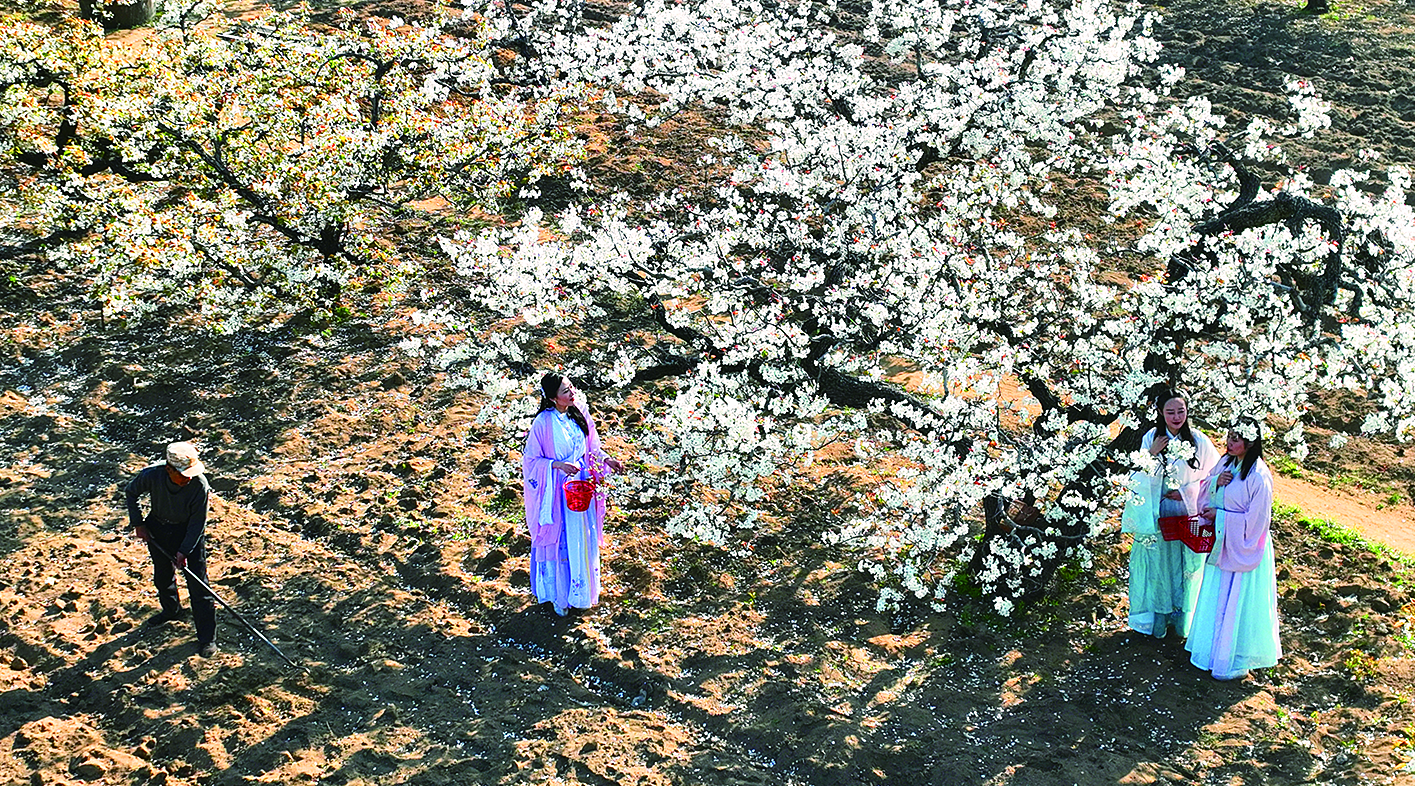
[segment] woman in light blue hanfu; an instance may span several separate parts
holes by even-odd
[[[1129,625],[1135,631],[1163,639],[1171,627],[1182,637],[1188,636],[1190,616],[1198,595],[1203,556],[1191,551],[1179,541],[1164,541],[1157,524],[1160,516],[1191,516],[1198,513],[1205,479],[1220,457],[1212,442],[1189,424],[1186,398],[1182,393],[1164,392],[1156,400],[1156,425],[1143,436],[1141,448],[1158,460],[1152,473],[1135,472],[1136,486],[1122,514],[1122,532],[1132,534],[1129,585]]]
[[[1259,422],[1245,419],[1234,426],[1227,436],[1227,455],[1209,479],[1210,501],[1200,515],[1216,524],[1215,543],[1206,563],[1187,648],[1193,664],[1221,680],[1243,679],[1249,670],[1274,666],[1282,654],[1278,628],[1274,552],[1270,536],[1273,503],[1272,476],[1262,457],[1262,440]]]
[[[538,603],[550,602],[556,614],[564,617],[570,607],[589,608],[597,604],[600,590],[600,552],[606,508],[604,494],[596,494],[585,511],[572,511],[567,504],[564,483],[570,480],[602,481],[609,471],[621,471],[621,463],[603,453],[596,427],[569,379],[549,372],[541,380],[541,400],[523,451],[523,486],[526,515],[532,541],[530,581]]]

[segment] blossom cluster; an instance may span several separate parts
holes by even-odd
[[[674,355],[680,364],[675,392],[653,404],[636,449],[652,472],[634,480],[639,497],[673,505],[672,530],[714,544],[760,522],[769,488],[808,469],[815,442],[854,444],[853,463],[878,480],[821,535],[859,553],[858,566],[878,580],[885,608],[911,598],[938,603],[964,570],[1007,612],[1064,560],[1087,560],[1086,539],[1105,527],[1129,470],[1145,463],[1116,435],[1136,432],[1157,384],[1183,385],[1212,423],[1267,416],[1299,425],[1285,434],[1299,453],[1310,394],[1321,387],[1359,388],[1379,403],[1365,427],[1408,435],[1415,426],[1415,328],[1408,306],[1414,244],[1405,169],[1391,166],[1380,189],[1363,173],[1337,172],[1331,203],[1348,227],[1345,247],[1319,222],[1268,224],[1202,237],[1194,231],[1241,190],[1232,161],[1205,152],[1226,141],[1281,168],[1281,136],[1319,132],[1330,119],[1310,83],[1292,83],[1293,117],[1255,121],[1232,138],[1206,99],[1169,100],[1181,69],[1144,70],[1161,53],[1138,6],[1104,2],[874,1],[856,28],[834,4],[653,0],[607,24],[587,20],[575,3],[544,0],[525,8],[468,0],[471,11],[530,55],[511,64],[519,78],[550,85],[559,77],[597,90],[626,133],[642,133],[688,109],[722,112],[732,130],[715,139],[703,162],[724,174],[711,191],[587,195],[557,215],[528,215],[519,227],[461,234],[442,241],[472,293],[460,304],[487,317],[449,326],[448,335],[506,335],[516,354],[535,344],[535,326],[595,326],[605,302],[630,292],[663,329],[609,338],[583,369],[626,389]],[[1106,246],[1061,221],[1065,181],[1086,177],[1108,189],[1111,220],[1143,229],[1133,248]],[[1040,515],[976,540],[989,500],[1034,502]],[[1364,261],[1345,266],[1335,298],[1308,304],[1300,290],[1337,253]],[[1157,274],[1124,284],[1102,274],[1114,255],[1139,252],[1152,257]],[[1322,199],[1316,185],[1296,174],[1257,200]],[[915,369],[921,382],[908,393],[891,384],[901,369]],[[492,370],[478,386],[490,393],[503,372]],[[498,366],[483,354],[465,370]],[[850,394],[831,380],[853,380]]]
[[[50,261],[85,272],[107,316],[138,319],[158,308],[190,308],[215,329],[237,329],[297,313],[334,309],[341,292],[355,282],[395,282],[412,272],[411,260],[394,255],[378,235],[379,212],[438,196],[456,205],[495,205],[540,176],[572,165],[578,150],[560,120],[573,91],[526,93],[495,88],[487,41],[464,22],[456,38],[438,24],[409,26],[400,20],[376,20],[333,31],[317,31],[296,14],[272,14],[227,26],[213,19],[194,25],[190,13],[174,20],[178,25],[118,43],[91,23],[69,19],[56,27],[0,18],[0,169],[16,179],[0,224],[0,245],[46,253]]]

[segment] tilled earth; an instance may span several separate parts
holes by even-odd
[[[600,607],[559,621],[528,596],[518,488],[489,461],[496,436],[477,423],[473,401],[392,347],[396,312],[317,333],[210,338],[174,327],[129,332],[103,323],[64,275],[36,270],[0,290],[0,552],[0,784],[487,783],[718,784],[1411,783],[1415,677],[1409,570],[1365,550],[1322,541],[1291,520],[1278,524],[1284,661],[1240,684],[1217,684],[1189,666],[1179,643],[1136,639],[1124,633],[1126,545],[1117,534],[1100,538],[1091,570],[1066,578],[1056,602],[1003,622],[961,601],[950,614],[882,618],[849,555],[817,542],[818,489],[782,493],[772,525],[733,554],[665,539],[661,511],[616,507],[605,552],[606,594]],[[1225,104],[1267,107],[1283,70],[1315,78],[1338,104],[1338,128],[1300,153],[1333,164],[1363,145],[1408,160],[1412,148],[1407,5],[1371,5],[1330,20],[1301,17],[1293,5],[1169,6],[1174,52]],[[216,657],[196,657],[189,622],[143,628],[156,609],[144,549],[123,534],[121,483],[176,437],[199,439],[217,496],[209,532],[214,589],[304,668],[293,669],[221,609]],[[632,457],[637,414],[610,401],[598,410],[613,449]]]
[[[1319,541],[1289,522],[1280,528],[1285,658],[1280,666],[1239,685],[1217,684],[1189,666],[1176,642],[1134,641],[1124,633],[1124,546],[1117,535],[1102,539],[1094,571],[1069,580],[1057,605],[1034,608],[1017,622],[1000,622],[962,604],[955,613],[898,620],[875,615],[872,595],[840,555],[812,539],[813,498],[783,495],[776,525],[734,555],[665,540],[654,511],[616,510],[608,534],[605,601],[595,610],[558,621],[526,595],[526,541],[518,526],[516,489],[491,475],[473,408],[363,329],[239,346],[147,332],[140,338],[173,348],[154,364],[134,335],[66,327],[94,325],[58,307],[66,321],[15,338],[0,397],[6,465],[0,476],[6,558],[0,564],[0,783],[700,783],[935,783],[1268,782],[1390,781],[1404,765],[1411,723],[1410,600],[1398,567],[1365,551]],[[217,657],[196,657],[189,623],[142,628],[155,609],[144,552],[120,531],[124,519],[117,485],[174,435],[200,438],[218,497],[210,529],[214,587],[308,671],[291,669],[222,610]],[[631,454],[633,417],[605,407],[602,419],[618,450]]]

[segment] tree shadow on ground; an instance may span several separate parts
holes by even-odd
[[[999,784],[1105,783],[1200,780],[1197,768],[1250,782],[1304,783],[1331,769],[1315,757],[1305,736],[1280,725],[1291,709],[1272,711],[1275,697],[1321,690],[1328,683],[1337,704],[1374,709],[1389,697],[1335,672],[1303,676],[1295,689],[1291,670],[1264,670],[1239,683],[1221,683],[1191,665],[1182,641],[1128,633],[1090,580],[1084,587],[1056,588],[1048,601],[1008,620],[964,599],[956,597],[945,614],[881,616],[874,608],[875,594],[844,553],[820,543],[821,511],[834,510],[862,491],[839,478],[826,490],[811,490],[779,513],[785,525],[757,533],[749,550],[692,556],[697,571],[663,586],[677,590],[678,615],[752,616],[757,645],[744,652],[703,652],[683,658],[680,673],[665,675],[656,705],[748,753],[727,782],[754,782],[744,770],[769,771],[767,782]],[[721,765],[712,750],[673,770],[685,783]],[[735,571],[737,582],[717,582],[730,592],[700,593],[702,579],[711,569]],[[1254,752],[1214,764],[1212,746],[1241,744]],[[696,700],[709,695],[730,696],[730,710]],[[1303,620],[1302,610],[1286,604],[1283,625]],[[627,643],[641,647],[653,638],[640,629]]]
[[[245,783],[248,779],[513,783],[523,771],[590,782],[781,783],[990,783],[1118,782],[1133,773],[1184,772],[1175,762],[1215,720],[1264,689],[1262,681],[1219,687],[1188,667],[1176,647],[1091,634],[1092,649],[1077,649],[1066,623],[1090,612],[1082,602],[1065,603],[1046,621],[1039,614],[1008,623],[962,605],[947,614],[902,621],[876,613],[873,593],[843,552],[819,543],[824,517],[861,490],[841,482],[786,498],[776,526],[754,536],[749,555],[657,541],[662,551],[628,557],[667,563],[666,595],[557,620],[519,593],[524,578],[486,590],[445,572],[440,549],[362,517],[318,541],[304,540],[279,525],[304,516],[301,500],[227,507],[213,537],[212,574],[218,588],[312,673],[292,674],[219,612],[224,654],[211,663],[190,660],[186,634],[164,639],[139,661],[132,631],[95,645],[7,630],[0,640],[51,677],[46,687],[4,693],[23,713],[5,721],[12,728],[45,716],[97,711],[112,745],[152,737],[152,765],[202,783]],[[28,462],[49,472],[12,480],[0,493],[0,504],[47,512],[10,534],[7,548],[36,564],[70,553],[76,523],[112,512],[112,479],[185,428],[213,438],[212,464],[256,473],[330,400],[354,399],[388,370],[347,365],[343,358],[385,346],[361,328],[327,337],[305,336],[281,343],[168,349],[154,362],[129,333],[36,355],[20,367],[0,369],[0,389],[27,385],[19,402],[0,415],[16,436],[4,446],[14,468]],[[1287,747],[1269,747],[1282,769],[1258,772],[1297,783],[1311,762]],[[112,598],[152,602],[145,576]],[[143,337],[170,348],[181,334],[157,332]],[[740,623],[726,642],[712,638],[713,626]],[[643,762],[637,776],[622,763],[635,754]],[[99,555],[129,547],[100,541]]]
[[[550,662],[573,662],[574,648],[556,635],[557,626],[522,624],[522,629],[546,629],[548,634],[514,638],[490,631],[454,636],[441,628],[436,599],[403,586],[397,574],[377,574],[367,566],[315,548],[325,571],[291,563],[276,580],[257,571],[222,572],[235,555],[213,555],[217,590],[310,672],[293,671],[219,608],[218,654],[214,659],[194,658],[190,624],[174,623],[157,630],[140,627],[82,644],[37,624],[0,633],[0,646],[25,657],[27,668],[46,676],[41,687],[5,691],[0,739],[38,718],[101,717],[108,746],[123,749],[149,738],[151,765],[166,773],[197,773],[195,783],[245,783],[259,775],[295,780],[312,771],[324,782],[341,782],[417,772],[420,783],[464,782],[467,772],[508,779],[514,776],[515,742],[533,736],[537,723],[570,709],[607,703],[603,695],[586,689]],[[66,542],[74,533],[34,533],[20,551],[31,561],[50,544]],[[151,773],[113,771],[106,782],[145,782]],[[271,538],[228,521],[234,539]],[[89,612],[75,609],[52,614],[75,624]],[[121,549],[115,542],[97,550]]]
[[[182,439],[199,439],[213,491],[229,494],[269,459],[287,435],[287,429],[321,404],[322,395],[343,396],[369,381],[337,370],[314,378],[292,372],[294,366],[326,364],[337,369],[339,358],[385,352],[391,340],[362,325],[348,325],[327,337],[315,333],[301,338],[286,330],[200,337],[177,326],[152,324],[132,329],[115,328],[89,333],[73,341],[55,341],[46,349],[27,348],[20,362],[0,364],[0,447],[10,476],[0,483],[0,508],[44,512],[43,528],[65,528],[93,516],[95,500],[123,510],[122,486],[142,465],[161,460],[165,444]],[[0,524],[0,550],[17,546],[23,520],[17,517]]]
[[[684,598],[682,616],[752,614],[754,636],[729,653],[708,650],[719,642],[679,640],[678,669],[654,669],[629,650],[663,646],[646,628],[619,630],[617,622],[650,623],[626,609],[602,609],[561,620],[529,601],[490,609],[470,602],[470,588],[445,585],[436,561],[346,545],[336,550],[267,530],[259,516],[232,511],[215,548],[213,575],[219,590],[311,672],[291,673],[220,611],[223,654],[210,663],[190,658],[189,627],[151,637],[140,630],[128,631],[74,654],[8,631],[2,640],[49,676],[44,690],[7,691],[6,734],[37,718],[83,712],[102,716],[109,739],[121,745],[152,738],[151,764],[160,771],[197,773],[192,782],[234,784],[257,778],[387,781],[513,783],[533,772],[585,782],[1042,784],[1062,782],[1117,783],[1142,776],[1194,781],[1182,755],[1223,715],[1268,689],[1261,677],[1235,685],[1216,683],[1191,667],[1177,644],[1117,634],[1088,637],[1090,647],[1078,649],[1064,620],[1080,617],[1082,601],[1012,622],[939,614],[907,627],[874,613],[867,594],[851,580],[779,582],[782,589],[747,606],[716,598]],[[1289,784],[1305,781],[1312,757],[1291,745],[1259,741],[1261,755],[1249,770],[1234,764],[1233,777]],[[660,781],[647,781],[606,758],[614,733],[573,731],[596,724],[625,730],[631,748],[660,757],[646,766]],[[33,534],[26,552],[38,556],[74,534],[66,531]],[[804,565],[829,565],[837,554],[788,542]],[[445,626],[451,618],[473,625],[455,633]]]

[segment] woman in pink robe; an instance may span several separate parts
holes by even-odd
[[[600,552],[606,503],[602,494],[596,494],[587,511],[571,511],[567,505],[564,484],[571,480],[602,480],[609,471],[620,471],[623,465],[603,452],[595,425],[569,379],[550,372],[542,378],[540,407],[530,428],[523,453],[523,485],[526,517],[532,541],[530,581],[538,602],[551,602],[556,614],[566,616],[569,607],[590,608],[598,602],[600,587]]]
[[[1187,645],[1193,665],[1208,671],[1218,680],[1242,679],[1251,669],[1273,666],[1282,655],[1278,629],[1274,553],[1270,535],[1273,504],[1272,475],[1262,459],[1262,441],[1259,423],[1248,419],[1234,426],[1227,436],[1227,455],[1210,477],[1210,502],[1200,515],[1216,524],[1216,541],[1207,561]]]

